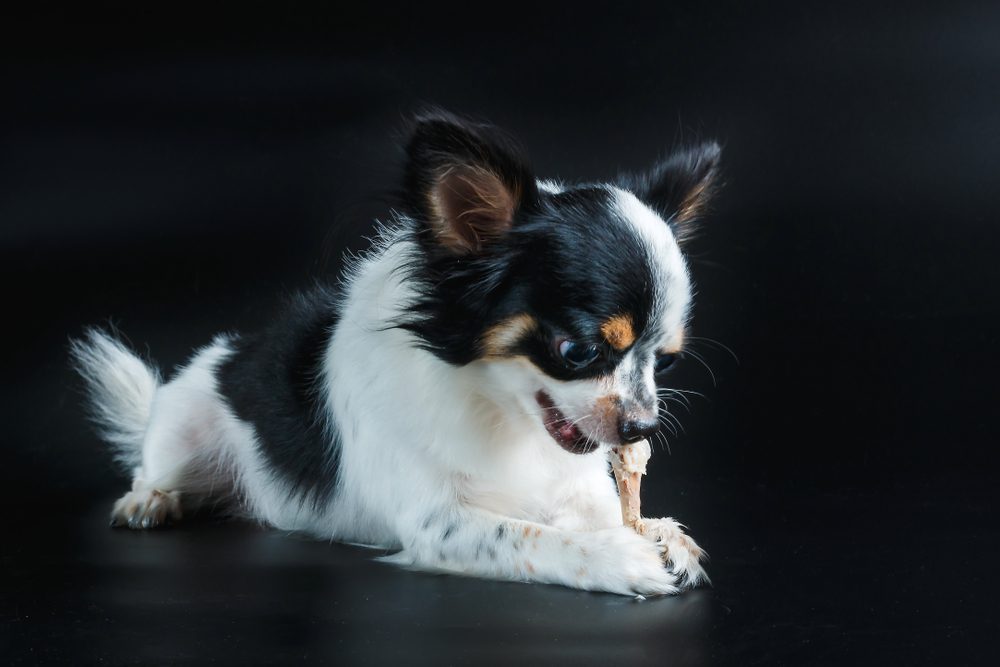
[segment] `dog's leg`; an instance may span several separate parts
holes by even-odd
[[[165,491],[149,486],[137,477],[133,482],[133,489],[117,500],[112,509],[111,522],[112,527],[126,526],[135,529],[155,528],[164,525],[169,520],[179,520],[182,516],[180,490]]]
[[[182,494],[187,496],[191,490],[184,481],[195,476],[193,470],[189,472],[195,458],[190,441],[182,424],[175,423],[175,414],[154,419],[150,424],[143,443],[142,464],[134,470],[131,490],[116,501],[111,513],[111,526],[124,526],[134,529],[145,529],[161,527],[169,521],[179,520],[182,516]]]
[[[683,526],[672,518],[642,518],[645,529],[643,536],[657,545],[668,568],[678,579],[678,585],[684,588],[694,587],[701,583],[710,581],[700,562],[707,560],[707,555],[694,540],[684,533]],[[582,521],[589,522],[587,530],[599,530],[612,526],[621,526],[623,521],[617,492],[608,492],[604,486],[595,486],[588,496],[573,505],[582,509],[580,516]]]
[[[643,518],[645,528],[644,537],[658,546],[668,569],[677,577],[678,585],[685,588],[695,586],[709,579],[700,563],[708,556],[683,530],[682,525],[670,518],[649,519]],[[557,527],[570,530],[597,531],[622,525],[623,521],[618,495],[612,484],[595,484],[563,504],[567,510],[552,523]]]
[[[590,532],[564,530],[531,522],[504,518],[487,512],[466,509],[460,511],[427,516],[402,531],[404,550],[384,560],[417,569],[452,572],[501,579],[554,583],[581,589],[626,594],[658,595],[676,593],[678,577],[663,566],[661,551],[655,543],[622,526]]]
[[[143,442],[142,464],[134,470],[131,490],[117,500],[112,509],[111,526],[126,526],[133,529],[157,528],[182,517],[182,495],[185,505],[189,505],[196,485],[191,482],[197,478],[196,462],[199,458],[196,449],[201,443],[196,430],[188,428],[184,421],[191,416],[176,409],[176,405],[164,406],[161,400],[161,409],[151,422]]]
[[[233,474],[230,463],[223,451],[229,439],[226,432],[227,412],[221,397],[215,392],[214,369],[218,359],[227,351],[221,343],[216,343],[200,352],[176,379],[158,389],[152,406],[151,415],[142,442],[140,465],[133,470],[132,488],[113,505],[110,525],[141,529],[160,527],[169,521],[180,519],[184,510],[192,509],[207,497],[225,495],[231,491]]]

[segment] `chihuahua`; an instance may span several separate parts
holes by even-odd
[[[572,185],[537,179],[518,141],[490,125],[435,110],[418,115],[409,123],[401,201],[364,255],[351,258],[340,280],[294,297],[268,328],[254,335],[219,335],[166,382],[112,333],[93,328],[71,346],[76,367],[86,381],[93,416],[120,463],[132,474],[132,488],[113,505],[112,525],[141,529],[160,527],[207,502],[230,499],[241,512],[272,527],[392,551],[383,560],[414,569],[544,583],[631,595],[667,595],[705,580],[702,551],[672,518],[647,519],[644,536],[623,526],[615,483],[609,474],[608,449],[650,438],[658,429],[667,389],[656,388],[683,349],[693,291],[681,245],[711,197],[718,173],[719,147],[712,142],[676,151],[643,174],[621,175],[613,181]]]

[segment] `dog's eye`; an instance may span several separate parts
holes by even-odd
[[[658,355],[654,363],[654,373],[657,375],[664,373],[673,365],[678,355],[671,353]]]
[[[568,366],[575,369],[586,367],[595,361],[600,355],[600,350],[598,346],[593,344],[589,345],[578,343],[567,339],[563,339],[558,343],[557,347],[559,355]]]

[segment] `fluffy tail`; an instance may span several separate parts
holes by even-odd
[[[101,436],[112,446],[115,460],[130,470],[140,464],[143,438],[149,420],[153,397],[160,383],[160,375],[157,369],[148,365],[128,349],[113,335],[97,329],[88,329],[83,338],[71,341],[70,351],[74,366],[85,381],[91,417],[98,426]]]

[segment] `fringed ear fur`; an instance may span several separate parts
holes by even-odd
[[[498,175],[483,167],[472,165],[457,165],[444,169],[429,193],[430,222],[437,241],[451,250],[462,254],[479,252],[484,246],[507,231],[512,223],[520,198],[518,189],[510,190]]]
[[[620,185],[657,210],[664,216],[679,242],[689,239],[693,234],[696,221],[706,210],[717,186],[718,168],[721,150],[717,142],[708,142],[697,146],[677,151],[659,162],[647,172],[636,175],[624,175],[619,178]]]
[[[411,210],[427,227],[431,239],[447,252],[458,255],[477,254],[509,230],[518,212],[533,202],[537,196],[535,181],[523,151],[515,141],[492,126],[474,123],[440,111],[417,116],[407,148],[406,194]]]

